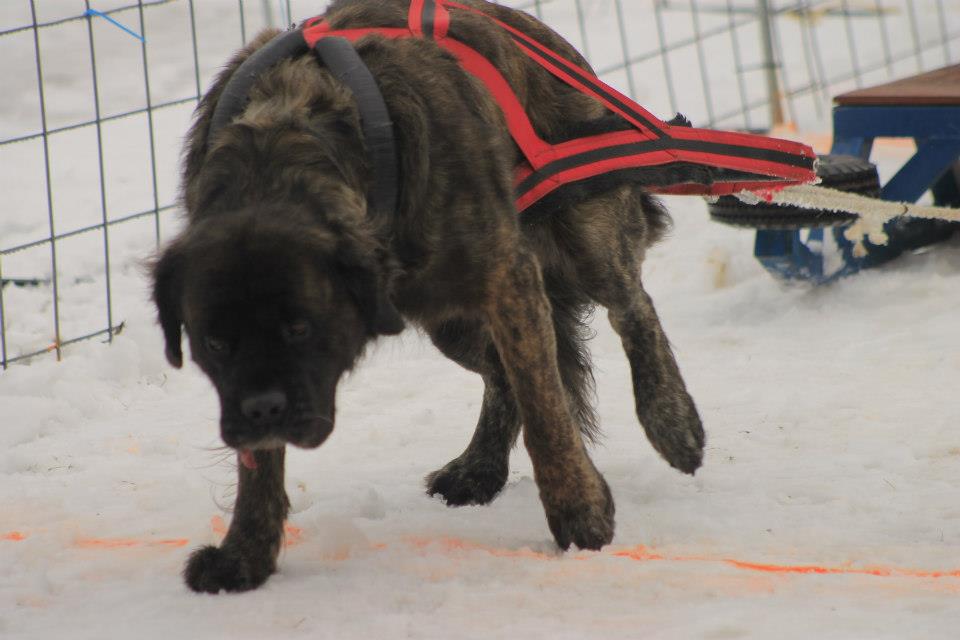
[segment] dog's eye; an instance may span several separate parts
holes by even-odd
[[[300,320],[284,325],[281,330],[284,340],[290,343],[302,341],[308,338],[311,333],[311,326],[309,322],[305,320]]]
[[[207,349],[212,353],[218,355],[225,355],[229,350],[229,345],[225,340],[217,338],[208,335],[204,340],[204,343]]]

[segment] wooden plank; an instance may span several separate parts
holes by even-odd
[[[836,104],[843,106],[882,106],[913,105],[932,106],[947,105],[956,106],[960,105],[960,64],[958,64],[876,86],[853,91],[839,95],[834,98]]]

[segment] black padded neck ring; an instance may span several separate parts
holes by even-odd
[[[349,41],[340,37],[326,37],[319,40],[315,46],[315,51],[330,72],[353,92],[359,110],[366,152],[373,174],[373,183],[367,196],[368,210],[373,218],[387,217],[396,211],[398,203],[399,171],[397,154],[392,121],[385,102],[374,77]]]
[[[386,105],[375,79],[350,42],[342,37],[325,37],[316,42],[315,52],[326,68],[353,92],[359,109],[366,152],[374,177],[372,186],[367,196],[368,212],[374,219],[388,217],[396,210],[398,203],[399,171],[393,124]],[[251,88],[259,75],[278,61],[305,53],[308,49],[301,29],[295,29],[280,34],[248,57],[229,79],[214,110],[207,136],[208,141],[245,109]]]
[[[216,105],[207,134],[208,141],[237,116],[241,114],[246,106],[251,88],[259,75],[278,61],[290,58],[306,52],[308,48],[300,29],[282,32],[248,57],[236,70],[229,79]]]

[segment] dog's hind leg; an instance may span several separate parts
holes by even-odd
[[[705,437],[700,419],[692,399],[687,391],[678,367],[651,300],[637,279],[630,291],[630,299],[623,305],[609,307],[609,320],[619,336],[630,364],[637,416],[651,443],[670,465],[688,474],[693,474],[701,465]]]
[[[184,571],[184,577],[188,586],[195,591],[213,593],[223,590],[233,592],[250,590],[262,585],[275,570],[283,534],[283,524],[290,506],[284,487],[284,448],[254,452],[255,469],[239,464],[239,484],[234,513],[229,529],[220,547],[208,546],[196,550],[191,556]]]
[[[614,529],[614,504],[608,486],[589,458],[579,429],[574,418],[558,366],[557,343],[548,300],[538,261],[530,251],[520,246],[503,248],[511,253],[501,254],[497,260],[498,269],[491,279],[486,311],[488,326],[517,402],[523,424],[524,442],[533,463],[535,478],[550,528],[559,546],[565,550],[572,543],[581,548],[597,550],[612,540]]]
[[[482,406],[475,432],[469,444],[462,454],[426,478],[427,494],[440,495],[449,506],[488,503],[500,492],[507,480],[510,452],[520,431],[520,419],[518,409],[501,363],[489,335],[479,323],[462,320],[447,321],[429,332],[432,340],[442,353],[468,370],[481,374],[485,384]]]
[[[620,337],[631,368],[636,412],[650,442],[671,466],[691,475],[701,465],[704,440],[702,424],[693,401],[687,390],[678,366],[651,300],[642,285],[640,267],[651,230],[646,220],[656,220],[665,214],[656,200],[637,191],[626,189],[614,207],[609,200],[586,205],[573,215],[582,217],[582,223],[576,226],[585,232],[570,240],[577,244],[579,278],[585,291],[597,302],[608,309],[610,322]]]

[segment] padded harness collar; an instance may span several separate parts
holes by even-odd
[[[398,163],[392,121],[376,81],[350,42],[342,38],[332,37],[318,40],[313,46],[314,51],[329,71],[353,92],[359,109],[364,142],[374,177],[373,184],[367,196],[368,212],[374,219],[388,219],[397,208],[398,196]],[[261,73],[278,62],[304,53],[309,50],[301,29],[293,29],[280,34],[248,57],[230,77],[215,108],[207,136],[208,141],[221,129],[242,113],[246,106],[252,86]]]
[[[743,133],[701,129],[662,121],[585,69],[564,58],[521,31],[476,8],[450,0],[411,0],[407,27],[372,27],[333,30],[323,17],[313,18],[278,36],[250,56],[229,79],[212,117],[208,139],[243,111],[256,76],[276,62],[314,49],[326,67],[354,92],[361,115],[365,143],[375,181],[368,198],[368,208],[375,217],[392,215],[398,205],[398,163],[392,123],[376,81],[350,44],[371,33],[388,38],[427,38],[455,56],[465,70],[481,80],[502,110],[510,132],[525,160],[515,170],[516,208],[521,212],[565,185],[611,173],[669,166],[677,170],[650,173],[663,183],[643,185],[651,192],[718,196],[749,190],[764,195],[791,185],[815,182],[815,154],[809,146],[796,142]],[[449,35],[452,9],[484,17],[506,31],[524,54],[566,84],[595,99],[628,122],[631,129],[582,137],[555,144],[546,143],[536,132],[517,95],[501,72],[477,51]]]

